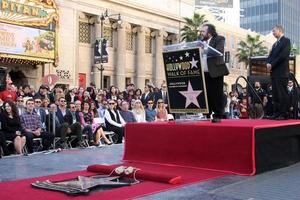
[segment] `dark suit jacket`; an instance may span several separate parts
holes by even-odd
[[[160,92],[155,93],[154,97],[155,101],[155,105],[157,103],[158,99],[163,99],[164,101],[165,104],[168,104],[168,94],[166,91],[166,96],[164,100],[162,96],[162,90],[158,91]]]
[[[68,111],[65,116],[64,118],[65,122],[66,122],[70,125],[74,124],[73,123],[73,119],[71,111]],[[79,112],[77,112],[75,113],[76,121],[77,122],[81,123],[80,122],[80,119]]]
[[[154,100],[154,94],[150,92],[146,97],[145,93],[143,93],[141,97],[141,101],[144,106],[146,106],[148,101],[151,100],[155,101]]]
[[[269,63],[272,65],[271,74],[271,78],[288,78],[289,76],[289,65],[290,45],[290,40],[287,38],[283,36],[282,36],[278,42],[274,43],[274,44],[267,60],[267,63]]]
[[[63,115],[61,110],[58,108],[57,109],[56,116],[60,124],[63,124],[65,121],[65,119]],[[70,111],[68,108],[66,111],[66,114],[67,116]]]
[[[228,75],[229,73],[229,72],[225,63],[224,60],[223,56],[219,56],[217,57],[211,57],[207,58],[207,62],[208,68],[209,73],[212,78]],[[223,36],[218,36],[218,35],[216,36],[211,38],[209,45],[217,50],[223,54],[224,53],[224,49],[225,39]]]

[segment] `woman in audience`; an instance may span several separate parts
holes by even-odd
[[[89,91],[85,90],[82,97],[82,102],[89,102],[93,99],[91,99]]]
[[[78,100],[82,102],[83,100],[83,98],[84,88],[80,86],[78,89],[78,93],[77,94]]]
[[[118,92],[117,94],[118,91],[115,86],[111,86],[108,94],[107,95],[107,99],[110,99],[116,101],[118,98]]]
[[[10,101],[6,101],[3,105],[3,113],[1,126],[6,140],[9,140],[13,142],[15,149],[17,154],[22,154],[22,150],[24,147],[26,142],[26,138],[21,132],[21,125],[20,120],[17,109],[14,103]]]
[[[94,101],[91,101],[90,104],[90,109],[93,115],[93,118],[99,118],[99,114],[97,110],[96,105]]]
[[[137,99],[141,99],[142,94],[142,90],[140,89],[136,89],[134,94],[134,98]]]
[[[128,94],[125,99],[130,105],[131,100],[134,99],[134,91],[135,90],[131,89],[128,91]]]
[[[48,108],[49,109],[50,100],[46,98],[44,99],[42,99],[41,109],[42,108],[45,110],[46,114],[49,114]]]
[[[80,121],[84,128],[84,130],[92,131],[92,133],[94,133],[95,142],[94,143],[95,145],[99,145],[101,139],[103,138],[105,142],[109,145],[113,143],[106,137],[104,132],[100,124],[94,124],[94,119],[92,111],[90,109],[90,103],[88,102],[83,102],[82,111],[80,114]]]
[[[141,102],[142,101],[138,99],[138,100],[135,101],[134,106],[132,110],[132,112],[137,122],[146,122],[146,117],[144,108]]]
[[[168,121],[168,113],[165,105],[163,99],[158,99],[157,103],[156,112],[156,121]]]

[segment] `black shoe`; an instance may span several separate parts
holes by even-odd
[[[210,121],[213,123],[220,123],[221,121],[221,119],[219,118],[214,118]]]
[[[273,119],[276,120],[287,120],[289,118],[285,116],[279,116]]]

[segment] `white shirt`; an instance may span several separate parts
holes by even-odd
[[[208,71],[207,58],[207,49],[208,49],[207,45],[209,45],[209,44],[211,40],[211,38],[206,41],[203,42],[206,44],[207,44],[206,46],[205,44],[202,54],[203,63],[202,61],[203,65],[203,71],[206,72],[210,72]]]

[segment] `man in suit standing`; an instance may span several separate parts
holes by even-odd
[[[153,92],[151,90],[152,86],[150,84],[146,84],[144,88],[144,92],[141,97],[141,101],[144,107],[146,106],[148,101],[151,100],[155,99],[154,98]]]
[[[284,28],[280,25],[276,25],[272,30],[274,37],[278,39],[274,44],[270,53],[267,60],[267,67],[270,72],[272,84],[273,94],[273,102],[274,102],[273,106],[274,114],[273,119],[279,120],[283,120],[288,118],[288,103],[289,99],[287,89],[288,82],[289,76],[289,66],[290,44],[290,40],[284,36]]]
[[[210,56],[208,51],[207,58],[207,68],[205,65],[204,68],[205,82],[207,91],[207,95],[209,108],[209,113],[214,112],[212,122],[220,122],[223,116],[224,112],[223,88],[224,80],[224,76],[229,74],[229,72],[222,56]],[[211,24],[206,24],[202,26],[201,31],[202,40],[208,45],[214,48],[223,54],[224,50],[225,38],[217,34],[215,26]]]

